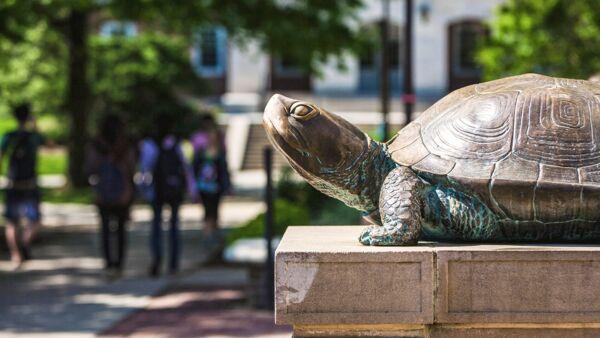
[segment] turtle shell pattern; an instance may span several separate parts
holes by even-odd
[[[551,223],[566,224],[598,224],[600,219],[600,84],[588,81],[556,78],[533,74],[526,74],[465,87],[453,92],[439,101],[400,131],[389,144],[390,155],[399,164],[410,167],[421,176],[450,183],[465,189],[474,194],[502,219],[540,225],[546,227]]]

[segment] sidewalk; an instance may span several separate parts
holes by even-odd
[[[231,172],[232,185],[236,188],[236,193],[243,196],[259,197],[263,193],[266,181],[266,177],[263,170],[247,170],[243,171]],[[64,187],[67,183],[67,179],[65,175],[59,174],[54,174],[50,175],[46,174],[47,175],[39,175],[38,182],[39,186],[43,188],[56,189]],[[0,189],[4,189],[6,187],[8,180],[5,176],[0,175]]]
[[[148,254],[142,252],[147,236],[138,230],[131,231],[127,265],[124,278],[113,282],[108,281],[102,271],[102,262],[98,257],[96,228],[68,226],[64,227],[45,228],[39,241],[32,252],[35,259],[26,263],[20,271],[10,271],[11,266],[5,251],[0,264],[0,336],[29,336],[37,333],[44,336],[51,334],[61,337],[65,335],[80,337],[91,336],[96,332],[106,329],[131,312],[147,305],[150,296],[165,287],[167,279],[151,279],[144,277],[145,258]]]
[[[178,294],[182,288],[196,292],[207,292],[215,287],[242,286],[248,281],[244,270],[220,267],[202,268],[212,253],[200,230],[201,208],[194,205],[185,205],[182,214],[182,273],[176,277],[148,278],[146,274],[150,259],[148,251],[150,210],[145,206],[136,207],[133,213],[133,221],[129,229],[129,247],[125,272],[121,279],[109,281],[102,271],[102,262],[98,255],[98,235],[94,207],[83,205],[57,205],[45,204],[44,208],[48,225],[42,229],[40,239],[32,251],[34,259],[28,262],[18,271],[10,271],[10,265],[5,249],[0,254],[0,337],[90,337],[110,329],[129,315],[150,305],[149,311],[154,311],[153,304],[160,303],[162,298],[152,299],[153,295],[167,289]],[[223,222],[228,227],[234,227],[262,211],[262,202],[253,200],[229,198],[223,205]],[[227,316],[224,312],[204,312],[203,303],[196,303],[197,306],[183,306],[181,315],[197,319]],[[257,315],[269,327],[272,323],[272,316],[269,312]],[[229,309],[229,303],[218,300],[212,306],[223,307],[223,311]],[[174,306],[168,311],[179,311],[179,306]],[[136,328],[128,326],[128,333]],[[249,311],[249,318],[254,315],[253,311]],[[238,338],[246,335],[232,334]],[[169,324],[162,329],[170,329]],[[220,337],[232,336],[226,334]]]
[[[92,205],[63,203],[65,204],[42,203],[43,224],[48,227],[71,225],[78,225],[97,226],[98,222],[96,207]],[[236,227],[264,211],[265,207],[263,202],[255,198],[228,196],[223,199],[219,212],[221,219],[221,226],[224,228]],[[198,204],[190,204],[188,203],[181,206],[180,211],[180,217],[184,226],[189,225],[193,228],[198,228],[201,223],[204,216],[203,208]],[[134,224],[140,224],[146,222],[150,222],[152,218],[152,211],[150,206],[146,204],[137,204],[133,206],[131,215]],[[0,204],[0,213],[4,209]],[[167,211],[164,217],[168,217],[169,212]]]
[[[67,182],[66,176],[59,174],[53,174],[51,175],[43,175],[39,176],[38,181],[39,186],[43,188],[60,188],[64,186]],[[0,176],[0,189],[4,189],[7,185],[8,181],[6,176]]]

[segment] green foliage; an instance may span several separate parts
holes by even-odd
[[[268,0],[224,1],[191,1],[177,2],[177,6],[171,2],[160,0],[125,0],[111,2],[111,12],[118,17],[141,19],[148,22],[156,22],[167,30],[191,33],[198,27],[218,25],[226,28],[230,37],[242,45],[250,40],[258,41],[262,49],[274,55],[283,57],[313,72],[318,72],[319,66],[332,57],[341,57],[347,52],[359,52],[365,48],[366,37],[365,30],[361,29],[357,15],[358,11],[364,4],[361,0],[327,1],[313,0],[295,0],[290,1]]]
[[[304,182],[295,181],[293,176],[294,174],[291,168],[287,167],[282,169],[281,176],[276,187],[276,194],[277,198],[282,199],[303,207],[308,210],[311,214],[312,217],[316,211],[320,210],[323,200],[327,197]]]
[[[106,19],[126,20],[138,23],[144,32],[163,32],[175,41],[181,38],[191,39],[192,33],[203,27],[218,26],[226,28],[229,36],[235,44],[254,40],[264,50],[316,73],[320,65],[337,56],[339,66],[346,52],[359,52],[365,39],[356,15],[363,2],[359,0],[329,1],[305,0],[185,1],[142,0],[9,0],[0,2],[0,64],[9,63],[0,72],[0,98],[0,114],[13,99],[33,100],[35,111],[41,114],[50,113],[64,118],[62,128],[68,130],[70,159],[69,174],[72,185],[84,186],[85,176],[82,171],[85,147],[94,118],[90,119],[90,113],[97,117],[109,111],[125,114],[133,131],[142,134],[149,128],[142,125],[145,116],[154,115],[156,111],[175,114],[180,126],[190,127],[190,113],[183,114],[185,107],[178,105],[174,95],[179,83],[171,81],[167,88],[162,87],[163,82],[173,80],[170,62],[159,68],[154,67],[159,49],[147,45],[134,47],[123,41],[108,41],[104,43],[90,38],[95,32],[92,23],[99,24]],[[132,86],[127,77],[133,73],[142,77],[134,80],[155,79],[159,87],[145,81],[142,86]],[[124,50],[122,54],[111,48],[120,43]],[[134,90],[134,94],[117,91],[119,87]],[[143,65],[151,65],[149,72],[143,70]],[[6,78],[10,85],[3,85],[1,79]],[[179,74],[189,74],[180,68]],[[90,81],[100,81],[97,87]],[[172,42],[162,41],[161,46]],[[134,59],[142,62],[134,65]],[[110,55],[97,54],[106,52]]]
[[[173,93],[189,85],[193,74],[189,65],[187,49],[193,33],[200,27],[221,26],[228,30],[228,34],[237,44],[255,40],[268,52],[285,57],[313,72],[331,56],[341,56],[347,51],[358,52],[363,45],[365,35],[358,24],[356,12],[362,5],[361,0],[331,1],[188,1],[175,3],[161,0],[72,1],[58,0],[21,0],[0,2],[0,114],[7,112],[10,105],[21,100],[32,100],[34,111],[39,114],[59,116],[62,121],[61,128],[47,130],[60,142],[66,137],[70,120],[62,117],[71,117],[77,112],[67,111],[67,95],[69,67],[68,47],[79,34],[90,34],[87,44],[89,58],[87,79],[92,94],[88,106],[93,116],[90,125],[100,116],[108,111],[115,111],[123,114],[138,134],[148,129],[152,119],[140,118],[166,112],[175,116],[181,126],[190,126],[189,109],[180,103]],[[142,23],[142,34],[134,38],[120,37],[106,38],[95,36],[92,26],[88,32],[70,32],[69,28],[75,18],[74,13],[83,14],[101,21],[105,19],[130,20]],[[197,82],[192,87],[194,94],[203,93]]]
[[[342,202],[325,196],[323,199],[323,204],[317,213],[312,218],[311,216],[310,224],[315,225],[347,225],[360,224],[361,214],[358,210],[348,207]],[[315,189],[310,187],[308,188]]]
[[[529,72],[534,72],[563,77],[586,78],[600,70],[600,9],[600,1],[594,0],[509,0],[498,8],[495,19],[491,24],[491,35],[480,48],[477,58],[484,68],[485,79],[491,79]]]
[[[168,115],[174,126],[187,127],[179,132],[184,133],[190,132],[195,127],[192,121],[192,110],[181,102],[174,94],[175,90],[202,91],[201,82],[194,74],[187,57],[187,42],[184,38],[158,33],[145,33],[135,37],[108,37],[94,36],[90,41],[90,48],[92,57],[90,77],[95,101],[93,112],[96,119],[107,113],[118,113],[124,117],[129,126],[130,134],[145,135],[156,130],[158,125],[157,119],[163,115]]]
[[[308,210],[291,202],[284,199],[277,199],[274,204],[275,208],[274,213],[275,220],[274,229],[274,236],[282,236],[288,225],[305,225],[309,223],[309,215]],[[243,238],[260,237],[264,236],[265,214],[262,213],[247,223],[242,227],[233,229],[228,234],[226,240],[229,245],[236,240]]]
[[[0,136],[1,136],[14,129],[18,126],[16,122],[8,112],[8,111],[4,112],[0,112]]]
[[[55,189],[42,188],[41,193],[42,201],[49,203],[65,203],[88,204],[92,204],[94,201],[94,195],[91,189],[85,188],[78,188],[67,187],[63,188]]]
[[[65,174],[67,165],[67,156],[66,152],[61,149],[59,150],[49,150],[43,149],[39,152],[37,162],[37,171],[38,175],[52,175]],[[0,166],[0,174],[6,174],[8,164],[8,160],[4,159]]]
[[[41,132],[48,138],[56,142],[66,142],[67,127],[65,129],[64,114],[62,107],[66,81],[66,65],[64,61],[66,55],[65,48],[59,35],[48,29],[45,24],[41,23],[25,30],[21,39],[16,42],[0,35],[0,135],[17,127],[11,113],[12,107],[17,104],[26,101],[31,103],[33,111],[37,118],[37,124]]]
[[[368,34],[360,25],[357,14],[359,9],[363,7],[363,0],[326,1],[312,0],[295,0],[289,1],[269,0],[221,1],[194,1],[130,0],[97,1],[92,0],[20,0],[0,2],[0,35],[12,41],[23,40],[24,31],[39,24],[45,24],[47,28],[59,32],[69,39],[68,25],[73,13],[95,14],[99,18],[113,17],[117,19],[138,21],[147,23],[146,29],[162,31],[189,36],[199,27],[219,25],[226,28],[230,36],[238,42],[246,42],[251,39],[257,40],[263,49],[276,55],[284,56],[311,70],[315,70],[331,56],[340,57],[347,51],[356,52],[365,48]]]
[[[45,24],[41,23],[24,31],[22,40],[15,42],[0,35],[0,116],[10,118],[11,107],[23,101],[31,101],[33,111],[42,116],[50,114],[59,116],[63,114],[61,107],[63,100],[66,83],[66,64],[62,61],[65,57],[64,47],[58,35],[47,28]]]
[[[61,118],[61,116],[52,114],[43,114],[37,118],[37,127],[39,132],[43,134],[45,138],[51,141],[56,144],[64,144],[67,142],[68,134],[68,129],[64,125],[64,118]]]
[[[304,180],[299,181],[295,179],[293,170],[288,167],[284,167],[276,188],[276,194],[277,198],[289,201],[307,210],[310,215],[310,224],[342,225],[357,224],[360,220],[360,211],[349,207],[337,200],[327,196],[311,186]]]
[[[65,174],[67,165],[67,159],[66,152],[62,151],[40,151],[38,158],[38,166],[37,171],[39,175],[58,174]]]
[[[275,235],[283,235],[288,225],[339,225],[358,224],[360,220],[360,212],[345,205],[341,202],[325,195],[315,189],[306,182],[294,180],[292,169],[284,168],[276,189],[275,212]],[[227,244],[241,238],[260,237],[264,235],[264,213],[239,228],[232,230],[227,237]]]
[[[88,74],[94,99],[91,125],[97,125],[96,121],[107,112],[120,113],[129,124],[132,134],[140,135],[156,129],[156,117],[161,114],[170,114],[175,125],[185,128],[179,132],[186,133],[195,127],[192,111],[175,96],[174,90],[204,92],[202,81],[193,74],[187,55],[187,41],[179,36],[169,36],[159,33],[146,33],[133,38],[92,36],[89,42],[90,54],[90,70]],[[38,125],[41,132],[50,139],[60,143],[66,142],[67,134],[62,106],[66,88],[66,68],[64,46],[58,35],[42,24],[25,32],[23,39],[16,43],[0,37],[0,52],[7,57],[0,65],[0,132],[4,133],[16,126],[10,113],[11,106],[22,101],[30,101],[38,117]]]

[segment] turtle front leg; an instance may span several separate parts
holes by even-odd
[[[364,230],[361,234],[359,239],[361,243],[365,245],[388,246],[411,245],[417,244],[421,231],[422,214],[421,213],[422,207],[421,192],[424,185],[411,169],[401,166],[392,170],[385,179],[380,193],[379,204],[379,209],[383,226],[372,226]]]

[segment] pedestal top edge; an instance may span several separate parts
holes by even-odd
[[[338,254],[349,253],[421,253],[447,251],[462,252],[477,252],[481,251],[488,252],[514,251],[543,252],[600,252],[600,244],[532,243],[450,243],[421,241],[415,246],[396,246],[392,247],[372,246],[364,246],[358,242],[358,237],[365,225],[350,225],[348,226],[292,226],[288,227],[277,249],[277,253],[334,253]]]

